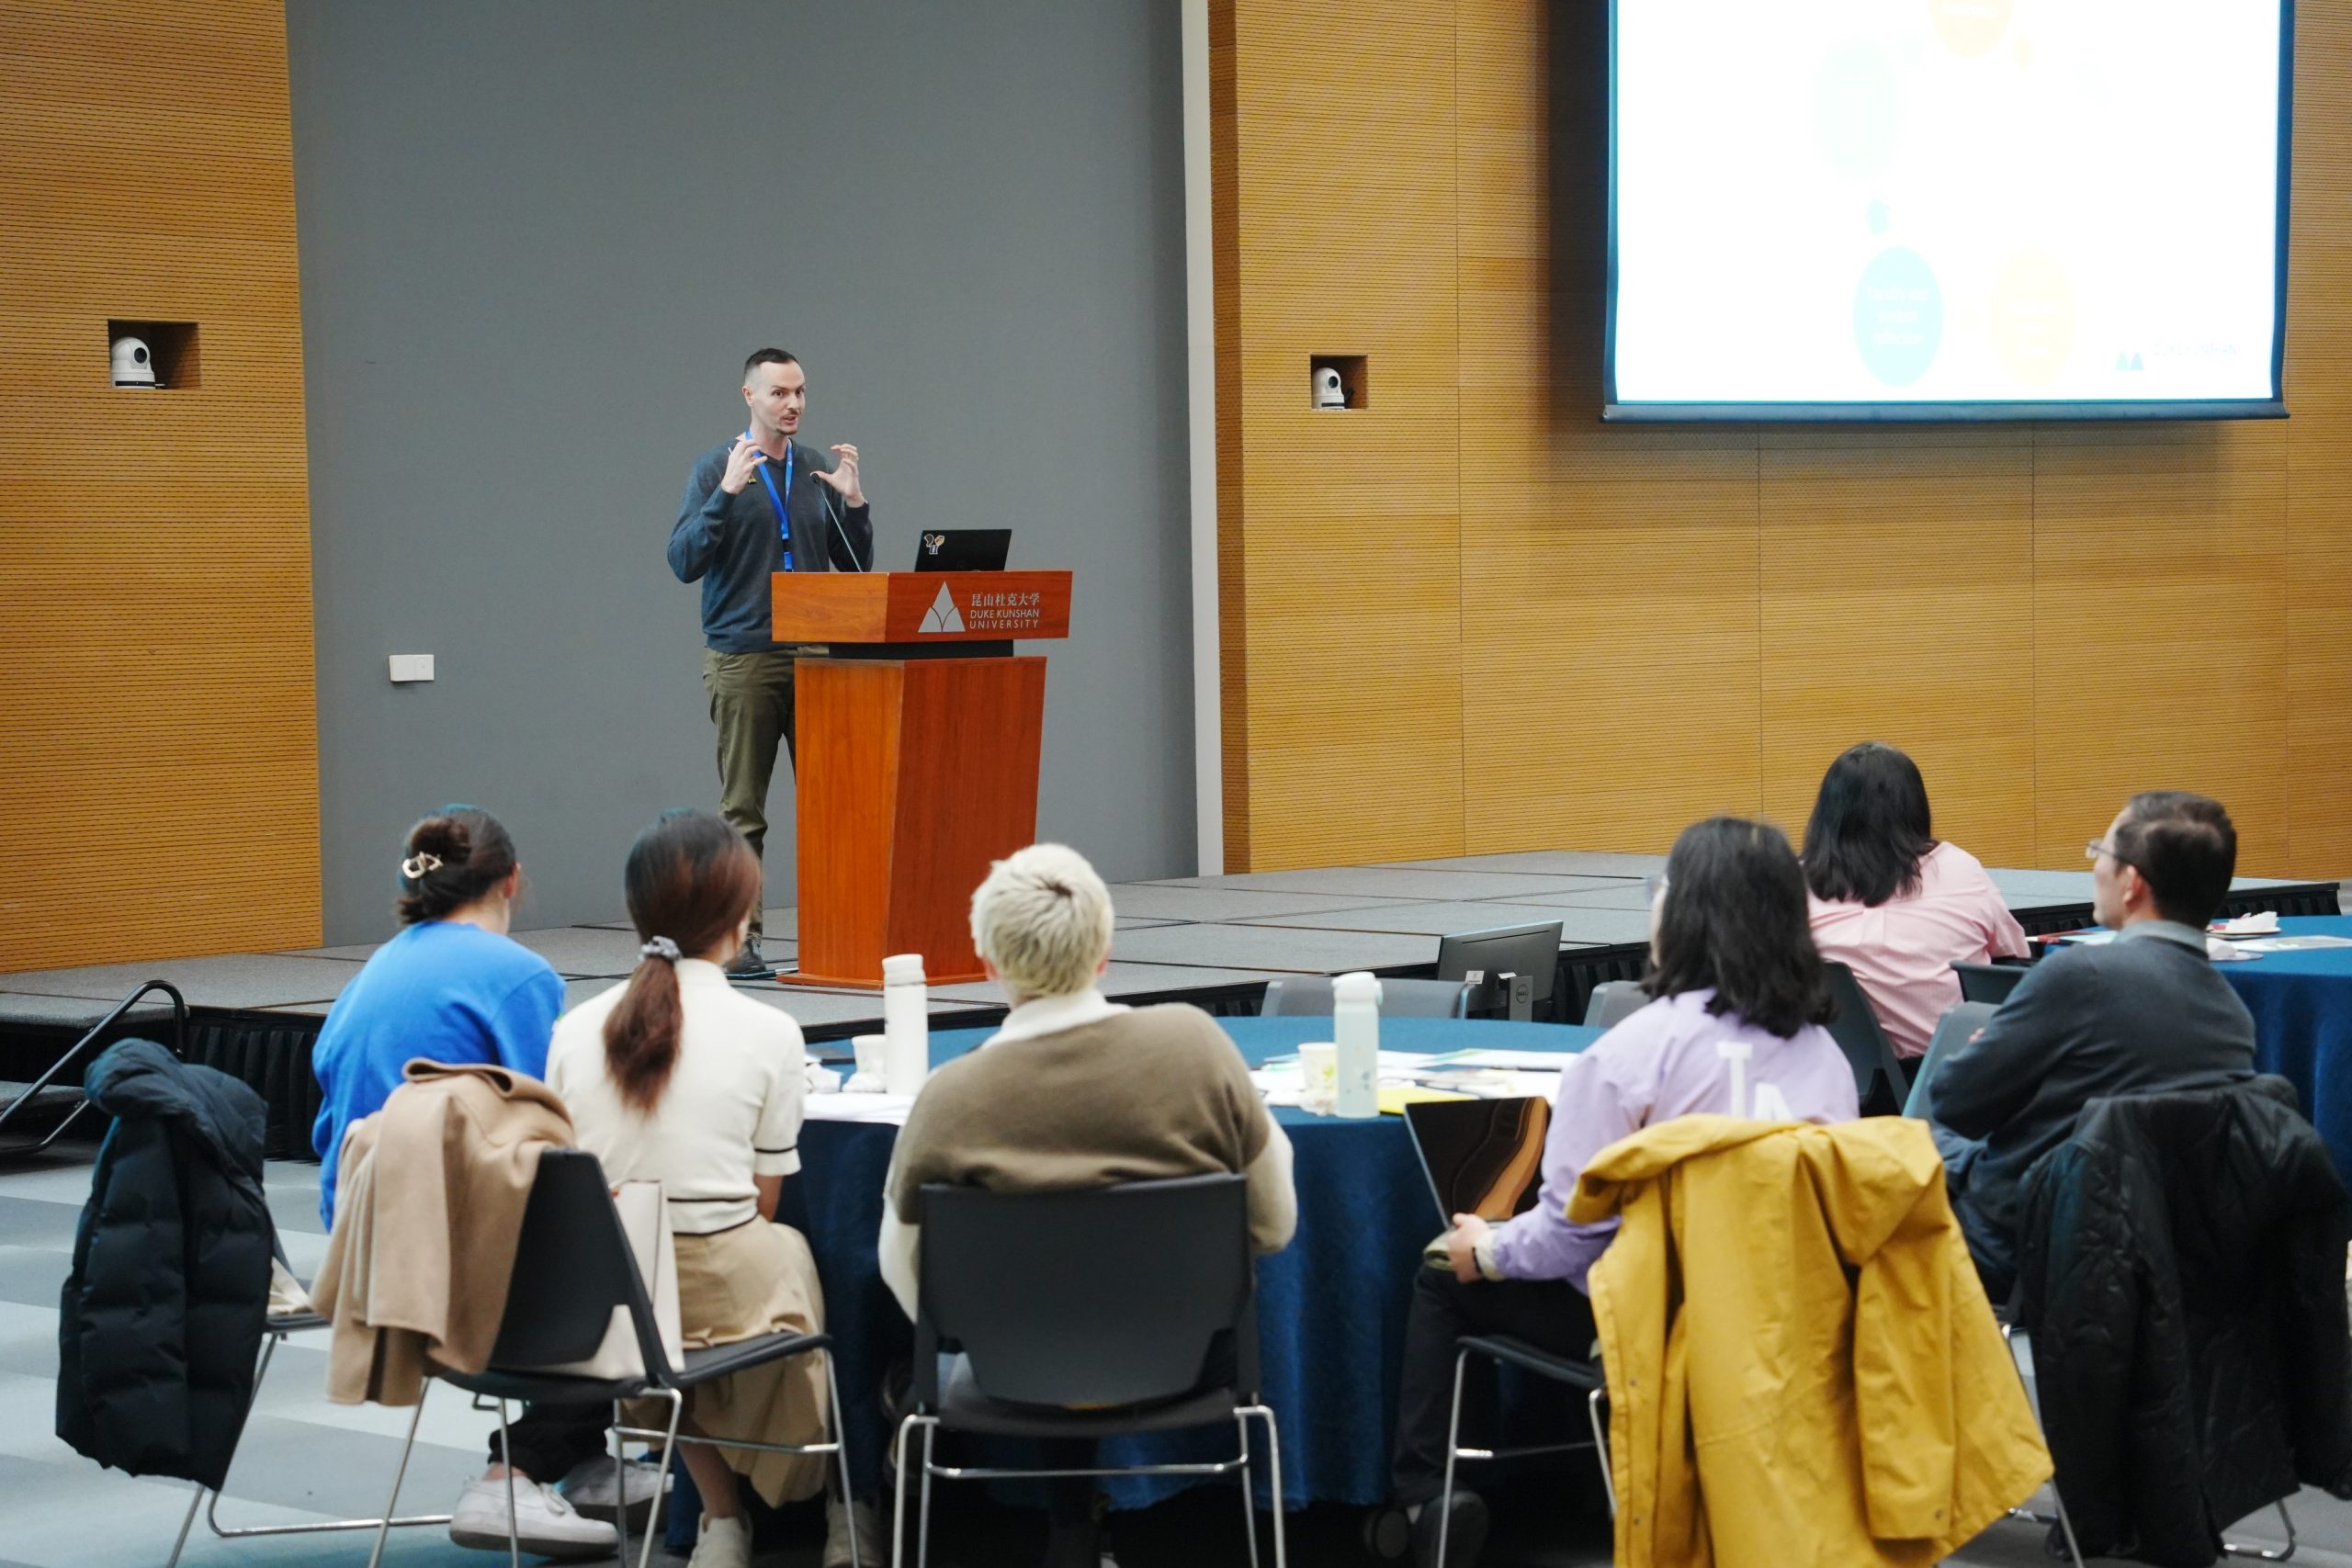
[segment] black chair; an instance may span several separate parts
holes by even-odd
[[[1588,1027],[1608,1029],[1637,1011],[1652,999],[1638,981],[1616,980],[1600,983],[1591,989],[1583,1023]]]
[[[1826,1027],[1853,1068],[1861,1111],[1865,1114],[1894,1114],[1902,1110],[1911,1081],[1860,984],[1848,965],[1839,961],[1825,961],[1824,964],[1838,1017]]]
[[[1611,1515],[1616,1507],[1601,1408],[1606,1397],[1605,1377],[1600,1365],[1545,1352],[1513,1337],[1498,1336],[1480,1336],[1459,1338],[1450,1415],[1446,1471],[1438,1506],[1440,1517],[1436,1559],[1441,1564],[1448,1561],[1451,1512],[1456,1465],[1460,1460],[1498,1461],[1590,1449],[1595,1453]],[[1466,1366],[1473,1354],[1584,1392],[1593,1438],[1590,1443],[1580,1441],[1496,1449],[1463,1448],[1459,1433]]]
[[[659,1473],[668,1475],[675,1445],[690,1442],[766,1452],[833,1454],[844,1498],[851,1495],[840,1431],[841,1399],[828,1336],[782,1334],[686,1351],[674,1368],[662,1346],[652,1306],[597,1159],[580,1150],[550,1150],[542,1154],[522,1226],[504,1315],[487,1368],[476,1374],[435,1369],[432,1378],[496,1402],[504,1445],[508,1403],[613,1403],[614,1459],[625,1475],[623,1438],[662,1440]],[[685,1390],[784,1357],[825,1352],[833,1440],[806,1445],[777,1445],[679,1435]],[[583,1359],[596,1353],[616,1312],[628,1314],[647,1371],[641,1378],[601,1380],[538,1370]],[[645,1396],[664,1398],[671,1406],[665,1430],[628,1427],[620,1420],[619,1401]],[[424,1401],[420,1395],[368,1567],[379,1563]],[[509,1472],[509,1562],[521,1564]],[[616,1562],[628,1560],[627,1509],[620,1509],[615,1520],[619,1538]],[[639,1557],[639,1568],[649,1564],[654,1532],[649,1524]],[[849,1523],[853,1561],[856,1552],[854,1514]]]
[[[1473,986],[1465,981],[1381,978],[1381,1010],[1384,1016],[1445,1019],[1466,1019]],[[1261,1016],[1331,1016],[1334,1010],[1333,980],[1328,976],[1291,976],[1269,982],[1261,1004]]]
[[[1253,1266],[1244,1177],[1217,1175],[1045,1193],[1006,1194],[935,1182],[922,1188],[919,1288],[910,1408],[897,1429],[893,1563],[902,1563],[910,1437],[920,1428],[923,1438],[917,1563],[926,1562],[931,1480],[1035,1479],[1119,1474],[1240,1475],[1250,1563],[1258,1560],[1248,1419],[1265,1423],[1276,1567],[1286,1564],[1279,1443],[1274,1413],[1260,1399]],[[1207,1427],[1231,1421],[1238,1431],[1238,1455],[1228,1461],[1067,1470],[954,1467],[939,1464],[933,1452],[938,1431],[1044,1439],[1090,1439]],[[959,1352],[944,1388],[939,1367],[942,1351]],[[1232,1367],[1227,1374],[1218,1347],[1229,1343]]]
[[[1951,966],[1959,977],[1963,1002],[2000,1004],[2029,972],[2022,964],[1953,961]]]

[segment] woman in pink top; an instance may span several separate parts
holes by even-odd
[[[1939,1018],[1962,998],[1951,963],[2028,956],[2025,934],[1979,862],[1958,846],[1933,838],[1928,799],[1920,773],[1909,756],[1890,746],[1871,741],[1851,748],[1834,761],[1823,780],[1805,834],[1804,863],[1810,896],[1810,924],[1821,955],[1849,966],[1899,1055],[1923,1055]]]

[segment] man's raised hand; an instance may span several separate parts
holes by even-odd
[[[719,488],[730,494],[740,494],[755,470],[767,460],[766,455],[758,448],[748,436],[739,437],[729,457]]]
[[[859,454],[854,445],[838,444],[830,448],[836,458],[836,468],[831,472],[818,470],[816,479],[829,485],[840,493],[845,505],[853,508],[865,504],[859,470]]]

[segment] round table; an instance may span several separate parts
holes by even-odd
[[[2325,1142],[2340,1173],[2352,1181],[2352,946],[2267,953],[2249,961],[2224,963],[2215,965],[2245,1002],[2256,1021],[2256,1063],[2262,1071],[2285,1077],[2295,1086],[2304,1110]],[[2281,935],[2322,935],[2352,940],[2352,916],[2282,918]]]
[[[1258,1309],[1263,1393],[1278,1416],[1285,1501],[1295,1508],[1315,1499],[1366,1506],[1384,1501],[1403,1322],[1421,1248],[1442,1225],[1400,1118],[1342,1121],[1281,1107],[1274,1111],[1293,1143],[1300,1223],[1291,1247],[1260,1261]],[[865,1495],[878,1490],[888,1435],[875,1395],[888,1365],[910,1354],[911,1326],[879,1276],[876,1257],[883,1190],[897,1127],[809,1117],[800,1134],[807,1233],[819,1265],[840,1365],[854,1487]],[[1478,1021],[1384,1019],[1382,1049],[1432,1054],[1469,1047],[1577,1053],[1600,1032],[1581,1027]],[[1331,1033],[1329,1017],[1220,1019],[1252,1066]],[[1230,1430],[1207,1430],[1105,1445],[1105,1463],[1225,1456],[1232,1448]],[[1104,1482],[1115,1506],[1144,1506],[1186,1485],[1181,1478],[1122,1477]],[[930,1039],[933,1066],[979,1045],[992,1030],[934,1031]]]

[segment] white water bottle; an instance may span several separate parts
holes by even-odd
[[[1343,1118],[1371,1118],[1378,1115],[1379,1005],[1382,992],[1377,978],[1365,971],[1339,976],[1333,982],[1337,1080],[1335,1114]]]
[[[927,989],[922,955],[910,953],[885,957],[883,964],[884,1061],[885,1092],[894,1096],[912,1096],[920,1092],[929,1074]]]

